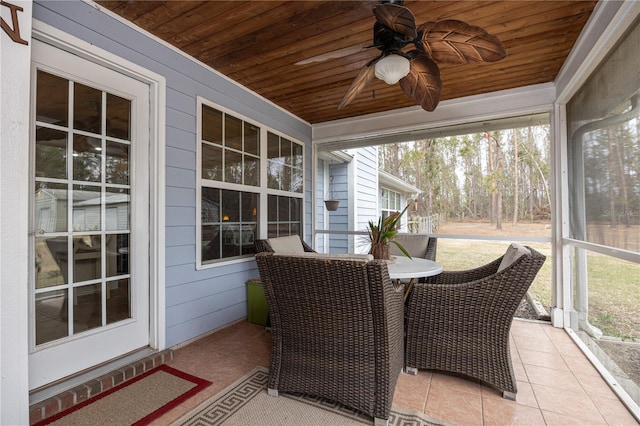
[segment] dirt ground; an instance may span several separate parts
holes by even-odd
[[[502,230],[497,230],[496,227],[488,222],[479,221],[455,222],[451,221],[439,226],[435,232],[443,234],[472,234],[482,236],[500,236],[511,237],[515,236],[532,237],[551,237],[551,226],[550,222],[534,222],[520,221],[515,225],[511,222],[502,222]]]
[[[449,221],[439,226],[434,232],[445,234],[472,234],[483,236],[500,236],[511,237],[515,236],[530,237],[551,237],[551,222],[538,222],[520,221],[515,225],[510,221],[502,222],[502,230],[497,230],[495,226],[486,221],[471,221],[461,222]],[[632,251],[640,252],[640,225],[634,225],[627,226],[621,225],[612,228],[609,224],[590,223],[587,227],[587,238],[589,242],[595,243]]]

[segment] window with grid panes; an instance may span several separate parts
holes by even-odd
[[[258,235],[258,228],[260,221],[260,197],[267,197],[267,236],[301,235],[302,229],[303,165],[303,145],[240,118],[203,101],[200,110],[201,119],[200,208],[201,237],[200,242],[201,264],[255,255],[254,243]],[[261,183],[260,174],[261,164],[266,164],[267,180]],[[261,138],[266,138],[266,152],[261,152]]]
[[[401,204],[401,194],[395,191],[390,190],[382,187],[381,206],[381,214],[384,219],[391,214],[398,211],[402,211]]]

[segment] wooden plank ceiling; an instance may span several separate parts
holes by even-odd
[[[338,106],[360,69],[379,54],[378,49],[365,49],[344,57],[301,65],[294,65],[300,61],[339,49],[357,46],[366,46],[372,43],[372,28],[375,21],[372,10],[378,1],[97,1],[103,6],[171,44],[310,123],[315,123],[412,106],[414,102],[403,93],[399,85],[390,86],[376,79],[351,104],[340,110]],[[553,82],[597,1],[512,1],[405,1],[404,5],[414,13],[417,24],[445,19],[457,19],[483,28],[500,39],[506,48],[507,57],[499,62],[457,65],[439,65],[443,84],[441,100],[450,99],[541,83]]]

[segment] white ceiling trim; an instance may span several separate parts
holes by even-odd
[[[529,86],[445,101],[441,102],[436,110],[432,112],[427,112],[417,106],[341,120],[337,120],[313,125],[312,139],[314,144],[320,144],[389,135],[395,135],[438,127],[451,126],[459,124],[513,116],[518,116],[551,111],[555,98],[555,86],[551,83]]]
[[[387,188],[393,190],[406,193],[417,194],[421,194],[423,191],[413,185],[410,184],[397,177],[390,174],[381,170],[380,169],[378,174],[379,182],[379,186]]]

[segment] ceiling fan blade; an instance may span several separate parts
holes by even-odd
[[[405,7],[395,4],[387,3],[376,6],[373,10],[373,12],[378,22],[386,26],[396,32],[407,36],[413,40],[417,37],[415,18],[412,12]]]
[[[441,21],[424,23],[418,30],[425,53],[438,62],[452,64],[463,64],[471,62],[493,62],[503,59],[507,54],[501,41],[495,36],[490,34],[481,27],[471,25],[459,20],[443,20]]]
[[[375,69],[374,65],[377,60],[372,61],[362,68],[357,76],[352,83],[349,89],[343,98],[338,108],[341,109],[353,101],[358,94],[361,93],[365,86],[375,78]]]
[[[293,65],[303,65],[311,63],[320,62],[331,59],[335,59],[358,53],[366,49],[368,49],[372,46],[352,46],[332,51],[309,58],[297,62]]]
[[[423,54],[419,54],[411,59],[411,68],[409,74],[400,80],[400,84],[403,92],[414,100],[420,106],[427,111],[434,111],[439,102],[442,85],[439,68],[430,58]]]

